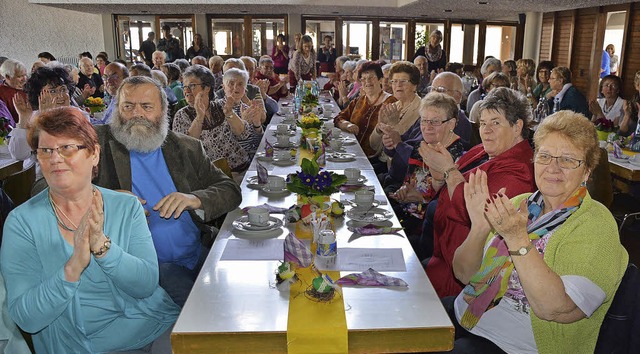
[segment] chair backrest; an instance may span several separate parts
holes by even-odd
[[[611,174],[608,159],[608,152],[604,149],[600,147],[600,158],[598,164],[592,173],[590,179],[587,183],[587,188],[592,198],[598,201],[608,208],[610,207],[613,201],[613,190]]]
[[[3,183],[3,189],[11,199],[16,207],[28,200],[31,196],[31,190],[35,180],[35,163],[21,171],[8,176]]]
[[[617,290],[610,307],[601,326],[596,346],[594,353],[598,354],[625,353],[635,353],[640,347],[640,337],[638,334],[640,330],[640,272],[634,264],[630,263]]]
[[[233,178],[231,169],[226,158],[222,158],[213,162],[213,164],[225,173],[228,177]]]

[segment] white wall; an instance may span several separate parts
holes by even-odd
[[[94,55],[105,49],[103,28],[101,15],[91,14],[55,8],[41,5],[31,4],[26,0],[1,0],[0,5],[0,55],[19,60],[29,68],[37,58],[37,54],[44,51],[52,53],[56,58],[63,57],[77,57],[80,52],[89,51]]]

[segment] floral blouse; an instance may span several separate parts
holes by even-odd
[[[217,160],[221,158],[226,158],[232,171],[236,172],[240,172],[244,170],[249,166],[250,158],[248,152],[240,145],[239,140],[248,139],[255,131],[249,122],[243,120],[245,126],[245,130],[241,135],[237,136],[233,133],[229,124],[224,115],[222,108],[225,105],[223,100],[218,99],[210,102],[210,107],[212,118],[214,125],[204,124],[200,138],[206,153],[209,158],[213,161]],[[173,131],[186,134],[196,116],[196,109],[190,106],[186,106],[177,112],[173,124]]]
[[[295,75],[296,82],[297,81],[302,78],[303,75],[311,75],[312,79],[316,77],[316,53],[313,51],[310,53],[309,58],[305,58],[303,54],[299,51],[295,51],[290,63],[290,69]]]

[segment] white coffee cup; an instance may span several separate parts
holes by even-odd
[[[283,177],[277,176],[269,176],[268,179],[267,184],[267,188],[268,188],[272,190],[281,190],[285,188],[285,180]]]
[[[361,174],[361,172],[359,169],[355,168],[346,168],[344,171],[345,176],[346,176],[348,181],[356,181],[360,178]]]
[[[340,137],[342,132],[340,128],[336,127],[335,127],[331,130],[332,132],[332,138],[334,138],[335,139]]]
[[[332,117],[333,113],[333,105],[331,104],[327,104],[323,105],[323,113],[325,117]]]
[[[356,203],[358,207],[367,208],[368,208],[372,207],[374,200],[374,192],[369,190],[359,190],[355,192],[355,203]]]
[[[288,131],[289,125],[287,124],[277,124],[276,128],[276,132],[279,134],[286,134]]]
[[[332,131],[333,127],[334,129],[334,125],[333,121],[328,121],[324,123],[323,128],[324,130],[328,132],[328,131]]]
[[[289,112],[285,113],[285,121],[295,121],[295,116],[293,112]]]
[[[342,149],[342,145],[343,145],[342,141],[338,140],[332,140],[329,142],[332,150],[335,151],[339,151]]]
[[[253,207],[255,208],[251,208],[248,212],[248,219],[250,224],[257,226],[263,226],[267,224],[269,219],[269,212],[267,209],[258,207]]]
[[[291,158],[291,154],[289,150],[276,150],[274,156],[275,154],[275,158],[279,160],[284,160],[289,159]]]
[[[290,143],[289,136],[285,135],[278,135],[277,138],[277,144],[283,147],[288,147]]]
[[[292,107],[286,106],[282,106],[281,111],[283,114],[288,115],[286,114],[291,114],[292,112]]]

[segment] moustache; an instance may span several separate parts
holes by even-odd
[[[138,116],[139,117],[134,117],[125,122],[124,127],[125,129],[130,130],[132,127],[137,126],[142,126],[148,128],[153,128],[155,127],[154,123],[144,117]]]

